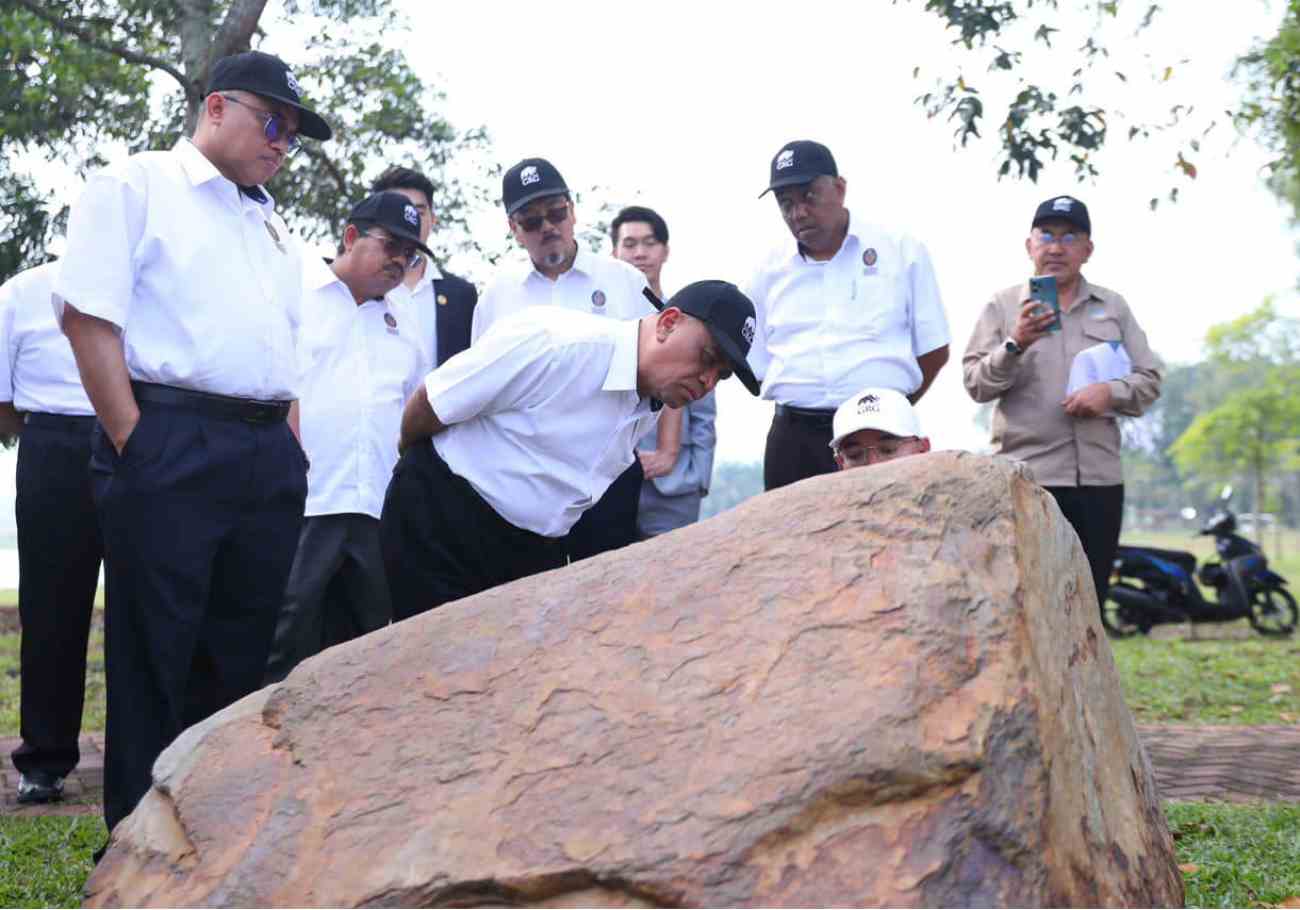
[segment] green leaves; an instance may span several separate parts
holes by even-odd
[[[102,164],[104,147],[120,142],[129,151],[169,147],[191,130],[212,60],[247,48],[286,23],[262,20],[267,0],[8,0],[0,11],[0,216],[0,281],[45,258],[44,249],[66,214],[52,209],[34,178],[14,168],[22,153],[33,151],[83,172]],[[390,0],[289,0],[283,10],[301,28],[314,16],[321,20],[301,58],[290,61],[312,104],[335,128],[335,140],[312,144],[272,181],[271,188],[289,222],[308,239],[334,238],[342,218],[386,165],[399,162],[425,171],[437,188],[433,205],[440,224],[430,243],[442,255],[473,245],[464,217],[470,205],[488,199],[492,169],[459,169],[453,178],[448,164],[480,154],[490,142],[483,128],[457,132],[439,112],[444,96],[421,81],[401,53],[379,43],[376,36],[393,32],[395,15]]]

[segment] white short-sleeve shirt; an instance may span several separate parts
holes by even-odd
[[[396,311],[382,298],[358,305],[347,287],[323,261],[306,261],[303,306],[304,321],[299,340],[302,391],[299,404],[301,439],[310,462],[306,516],[351,513],[380,518],[384,496],[398,455],[397,446],[403,405],[420,384],[425,371],[418,326],[404,310]]]
[[[426,256],[424,273],[414,288],[401,284],[388,293],[387,298],[395,313],[405,311],[408,319],[418,327],[417,335],[420,341],[426,372],[436,367],[437,349],[437,308],[435,287],[433,282],[443,277],[438,269]]]
[[[654,309],[642,293],[648,285],[643,273],[626,263],[609,256],[597,256],[580,245],[572,267],[553,281],[539,273],[531,262],[503,267],[485,290],[474,311],[470,343],[476,343],[489,327],[504,316],[534,306],[559,306],[573,311],[607,316],[620,320],[637,319],[654,313]]]
[[[757,328],[748,359],[754,374],[762,380],[761,396],[785,405],[832,410],[866,386],[888,387],[909,395],[922,385],[922,374],[916,358],[950,343],[949,331],[934,271],[924,245],[909,236],[851,218],[842,248],[829,260],[821,262],[802,256],[792,236],[762,262],[746,290],[756,308]]]
[[[297,397],[295,347],[302,287],[300,248],[262,189],[251,190],[264,201],[256,201],[228,179],[186,138],[171,150],[140,153],[92,175],[71,213],[64,261],[76,266],[59,270],[54,308],[61,319],[63,302],[122,329],[127,368],[132,379],[237,397],[265,400],[291,400]]]
[[[87,416],[94,413],[83,387],[70,344],[59,328],[51,308],[53,286],[60,263],[52,262],[21,272],[0,287],[0,349],[5,356],[0,368],[0,401],[11,401],[18,411]]]
[[[452,472],[465,479],[499,515],[515,526],[547,537],[564,537],[585,510],[596,503],[615,479],[633,463],[635,442],[657,422],[658,411],[637,392],[638,321],[612,319],[580,313],[530,308],[498,321],[477,343],[455,356],[428,376],[425,385],[434,412],[447,429],[434,437],[433,444]]]

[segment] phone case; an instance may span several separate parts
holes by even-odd
[[[1060,309],[1055,276],[1036,276],[1030,278],[1030,293],[1031,299],[1041,302],[1044,306],[1050,306],[1055,316],[1054,320],[1048,327],[1048,332],[1057,332],[1061,330]]]

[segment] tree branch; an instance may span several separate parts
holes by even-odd
[[[82,20],[65,19],[50,13],[33,0],[16,0],[16,2],[30,13],[50,26],[56,31],[76,38],[83,43],[91,47],[118,57],[128,62],[160,70],[170,75],[177,80],[188,95],[191,89],[190,84],[182,72],[169,62],[96,37],[93,33],[77,24]]]
[[[345,199],[349,197],[351,190],[347,179],[330,157],[314,143],[303,143],[303,148],[305,152],[312,161],[323,166],[337,184],[341,198]]]
[[[211,62],[235,52],[249,48],[251,37],[267,4],[267,0],[234,0],[212,42]]]

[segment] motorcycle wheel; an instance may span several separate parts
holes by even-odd
[[[1259,634],[1267,636],[1287,636],[1292,634],[1296,628],[1298,617],[1297,603],[1289,591],[1281,588],[1269,588],[1254,592],[1250,606],[1249,621]]]
[[[1128,638],[1143,630],[1132,615],[1132,609],[1121,605],[1108,597],[1101,609],[1101,617],[1102,623],[1108,635],[1113,638]]]

